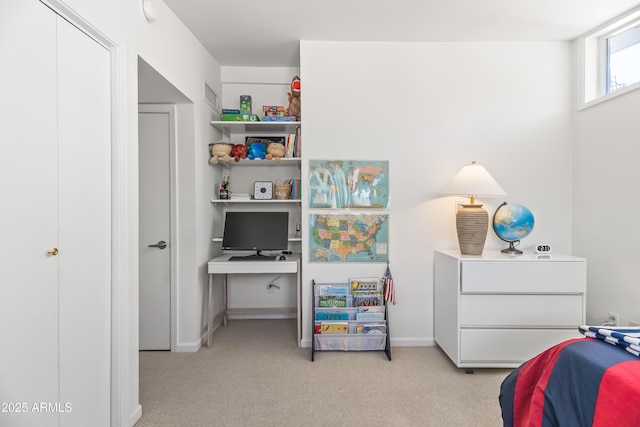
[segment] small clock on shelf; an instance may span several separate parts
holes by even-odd
[[[269,181],[256,181],[254,184],[254,191],[253,195],[255,200],[271,200],[273,197],[273,182]]]

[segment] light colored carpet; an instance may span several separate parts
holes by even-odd
[[[310,361],[310,349],[296,347],[295,320],[233,320],[216,331],[212,348],[203,348],[195,353],[140,352],[140,398],[143,414],[137,427],[188,426],[371,426],[455,426],[494,427],[502,425],[498,397],[500,385],[511,369],[476,369],[473,375],[455,367],[438,347],[392,347],[392,362],[381,352],[316,352],[315,362]]]

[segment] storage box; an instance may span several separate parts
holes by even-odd
[[[263,106],[263,115],[264,117],[285,116],[286,111],[286,107],[282,106]]]
[[[246,114],[251,114],[252,112],[252,99],[250,95],[240,95],[240,107],[241,113]]]
[[[268,121],[289,122],[293,122],[297,121],[297,117],[295,116],[274,116],[268,117],[270,116],[266,116],[262,118],[262,121]]]
[[[221,121],[248,121],[255,122],[260,121],[257,115],[251,114],[223,114],[219,117]]]

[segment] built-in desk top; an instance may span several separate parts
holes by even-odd
[[[261,261],[246,261],[242,260],[234,261],[229,261],[230,254],[226,254],[212,259],[208,262],[208,274],[249,274],[272,273],[298,273],[300,256],[299,254],[292,254],[284,255],[287,260]]]

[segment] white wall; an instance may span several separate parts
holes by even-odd
[[[575,137],[573,148],[574,187],[573,192],[573,246],[576,254],[588,258],[587,319],[588,324],[601,324],[609,312],[619,313],[621,325],[627,325],[629,321],[640,322],[640,286],[635,268],[637,245],[640,235],[637,213],[640,209],[640,201],[636,194],[640,180],[638,161],[640,157],[640,122],[637,117],[640,106],[640,91],[636,90],[574,113]]]
[[[218,137],[208,123],[213,117],[213,112],[203,100],[203,84],[205,80],[220,93],[220,66],[161,0],[155,2],[158,18],[153,24],[147,23],[141,14],[141,1],[117,0],[102,2],[83,0],[49,0],[54,7],[78,16],[117,45],[117,68],[113,71],[119,80],[115,102],[119,110],[116,115],[119,151],[116,165],[122,172],[122,182],[116,183],[123,198],[115,203],[122,210],[114,215],[120,220],[116,233],[127,237],[116,250],[114,262],[116,284],[114,304],[120,309],[113,334],[116,356],[114,378],[116,382],[113,397],[116,410],[114,424],[132,425],[140,415],[138,400],[138,304],[137,153],[138,55],[142,58],[182,93],[193,102],[193,130],[182,134],[192,134],[191,140],[182,141],[179,148],[182,208],[180,212],[181,254],[179,277],[180,295],[178,345],[199,347],[205,321],[203,312],[206,278],[206,262],[211,254],[210,238],[213,214],[208,202],[213,186],[213,173],[206,163],[207,144]]]
[[[559,253],[571,253],[571,143],[572,139],[571,86],[571,48],[568,42],[519,43],[403,43],[302,41],[301,46],[303,145],[303,180],[308,171],[308,159],[390,159],[390,265],[396,284],[397,305],[390,308],[392,342],[396,345],[428,345],[433,343],[433,250],[457,247],[454,212],[456,198],[438,198],[438,193],[462,166],[474,160],[485,166],[510,196],[503,199],[483,199],[490,216],[503,200],[528,206],[536,217],[534,232],[522,242],[521,248],[530,249],[538,242],[550,243]],[[306,258],[303,262],[303,345],[310,345],[311,280],[338,281],[355,276],[382,276],[385,266],[381,264],[335,264],[309,263]],[[503,248],[504,244],[490,231],[485,248]],[[309,229],[307,210],[303,207],[303,231]],[[308,247],[308,233],[303,233],[303,247]],[[303,191],[303,206],[308,206],[307,191]]]

